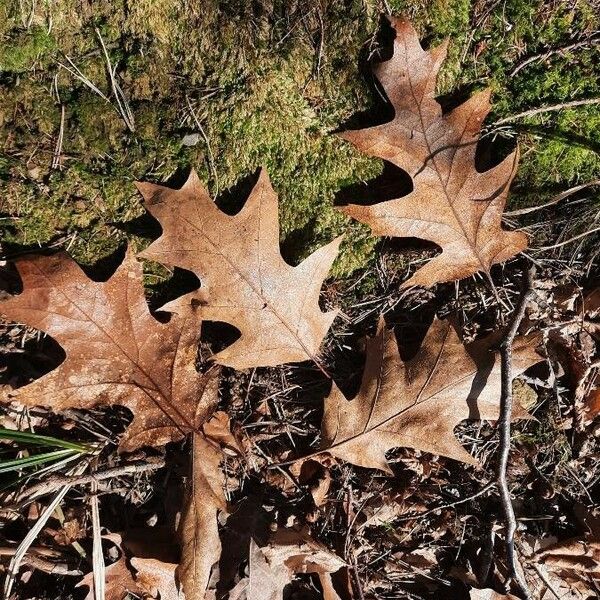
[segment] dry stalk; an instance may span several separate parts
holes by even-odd
[[[533,286],[535,267],[532,266],[526,271],[519,303],[512,317],[500,346],[501,364],[501,408],[499,422],[500,437],[499,460],[497,472],[497,483],[504,515],[506,546],[506,557],[508,565],[510,579],[514,581],[525,599],[530,600],[532,596],[522,573],[515,550],[515,544],[514,537],[517,526],[506,475],[510,452],[512,409],[513,402],[512,389],[513,374],[512,369],[512,348],[514,340],[525,313],[526,308],[534,293]]]
[[[112,478],[152,471],[157,470],[165,466],[165,462],[164,458],[149,458],[142,462],[138,462],[127,464],[87,475],[80,475],[52,476],[41,482],[26,489],[16,497],[13,505],[2,507],[2,512],[17,509],[24,505],[29,503],[38,498],[53,492],[65,486],[71,486],[84,485]]]
[[[501,125],[517,120],[528,117],[549,112],[553,112],[565,109],[588,105],[600,104],[600,97],[595,97],[593,98],[575,100],[557,104],[545,106],[524,111],[501,119],[492,124],[492,130],[497,128]]]

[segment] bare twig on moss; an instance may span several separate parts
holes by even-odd
[[[135,126],[134,117],[123,91],[115,77],[116,67],[113,67],[104,41],[100,33],[99,29],[95,28],[95,32],[100,42],[105,60],[111,86],[112,92],[117,104],[117,110],[129,130],[133,133],[135,130]]]
[[[518,565],[518,558],[515,552],[514,536],[517,526],[506,475],[510,452],[511,434],[512,406],[513,402],[512,391],[513,372],[512,367],[512,346],[519,327],[525,314],[526,308],[534,293],[533,286],[535,267],[531,266],[525,273],[522,290],[519,303],[512,317],[500,346],[501,364],[501,408],[499,422],[500,437],[499,460],[497,472],[497,483],[504,515],[506,543],[506,557],[508,564],[510,578],[515,582],[524,598],[528,600],[532,597],[527,584]]]
[[[61,162],[62,149],[64,136],[65,116],[65,105],[61,103],[61,117],[59,131],[53,155],[51,166],[53,170],[62,168]]]
[[[585,39],[577,41],[559,48],[553,48],[541,53],[536,54],[529,57],[518,63],[509,74],[509,77],[513,77],[524,68],[533,63],[542,60],[546,60],[552,56],[557,55],[583,47],[596,44],[600,41],[600,34],[594,34]]]
[[[540,210],[557,204],[569,197],[586,188],[600,185],[600,179],[596,179],[591,181],[575,186],[563,191],[551,198],[548,202],[538,205],[532,207],[528,207],[511,211],[505,211],[503,215],[505,217],[519,216]]]
[[[565,109],[588,105],[600,104],[600,97],[583,99],[571,101],[532,109],[503,118],[493,123],[491,129],[495,129],[499,126],[516,120],[549,112],[553,112]]]

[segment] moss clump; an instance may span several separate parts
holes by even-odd
[[[93,3],[82,10],[76,0],[65,0],[36,8],[28,31],[16,3],[1,1],[0,50],[6,76],[0,79],[0,128],[3,141],[0,176],[5,188],[0,196],[2,239],[18,247],[62,242],[87,263],[101,258],[126,238],[136,244],[146,232],[114,227],[144,213],[132,182],[137,178],[165,182],[194,165],[214,196],[244,182],[259,166],[266,166],[281,201],[281,232],[284,254],[294,262],[340,233],[348,234],[334,271],[340,277],[370,262],[375,241],[367,229],[343,217],[332,205],[339,190],[379,174],[381,163],[361,155],[331,134],[345,120],[368,107],[373,99],[359,70],[358,59],[372,49],[379,16],[377,3],[360,1],[243,3],[213,0],[203,3],[144,0]],[[440,93],[466,87],[492,86],[495,103],[493,119],[543,104],[598,95],[598,48],[588,47],[533,64],[511,78],[510,71],[520,59],[598,28],[598,18],[589,0],[580,2],[576,12],[559,3],[551,5],[541,0],[507,0],[483,19],[478,3],[467,0],[389,1],[392,12],[407,14],[430,44],[451,37],[449,56],[439,80]],[[513,204],[537,203],[544,194],[600,175],[597,144],[600,114],[598,107],[590,106],[516,122],[524,157],[512,197]],[[95,29],[106,43],[113,68],[135,118],[135,132],[129,132],[118,112]],[[58,65],[65,53],[110,100],[103,99]],[[65,108],[61,171],[50,169],[60,126],[62,104]],[[189,133],[198,133],[198,144],[186,147],[181,140]]]
[[[14,74],[23,73],[31,69],[39,62],[41,63],[48,53],[52,52],[56,46],[53,36],[41,27],[32,27],[31,29],[24,31],[17,30],[12,32],[4,39],[0,45],[0,73],[12,73]]]

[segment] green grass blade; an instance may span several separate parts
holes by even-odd
[[[0,438],[17,442],[40,446],[55,447],[68,449],[82,453],[87,453],[93,450],[88,445],[62,440],[61,439],[37,434],[29,432],[18,431],[0,428]]]
[[[71,449],[63,449],[37,455],[0,462],[0,474],[31,467],[42,464],[72,455],[73,456],[81,453]]]

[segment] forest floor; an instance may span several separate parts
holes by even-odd
[[[498,328],[518,300],[522,258],[491,272],[501,305],[483,276],[407,293],[398,287],[419,264],[437,252],[433,247],[372,236],[368,228],[344,216],[336,207],[354,197],[390,192],[376,183],[384,167],[335,135],[336,130],[386,113],[367,65],[386,53],[385,13],[407,15],[430,47],[449,37],[449,57],[442,68],[438,92],[447,107],[485,87],[491,87],[493,104],[480,148],[488,162],[505,155],[518,142],[522,159],[508,200],[505,224],[530,235],[527,257],[537,265],[538,309],[527,318],[548,335],[580,318],[597,323],[598,312],[582,316],[578,300],[598,286],[600,247],[600,102],[600,8],[595,0],[315,0],[178,2],[174,0],[21,2],[0,0],[0,257],[3,262],[40,249],[66,249],[95,279],[109,276],[127,244],[140,251],[161,233],[146,212],[133,182],[143,180],[179,187],[192,166],[220,207],[232,213],[243,204],[261,166],[266,167],[279,200],[282,256],[293,265],[340,234],[345,234],[340,254],[322,291],[322,306],[342,309],[323,347],[323,366],[349,398],[358,388],[364,362],[364,336],[373,334],[380,314],[400,333],[408,354],[422,339],[434,315],[455,317],[466,342]],[[248,444],[249,462],[229,459],[228,495],[237,511],[222,528],[224,546],[239,522],[255,524],[242,535],[265,539],[273,524],[309,524],[314,536],[349,561],[354,598],[469,599],[469,587],[502,589],[502,512],[497,494],[487,486],[494,478],[499,437],[493,423],[465,422],[456,429],[457,437],[480,462],[477,468],[406,448],[389,455],[395,477],[340,462],[323,504],[312,494],[325,476],[320,466],[304,481],[264,466],[310,452],[318,442],[323,400],[330,384],[315,366],[303,364],[225,374],[220,399]],[[551,355],[515,385],[515,396],[536,418],[515,424],[509,478],[519,525],[522,555],[531,556],[551,542],[599,535],[600,469],[597,419],[587,419],[576,399],[570,374],[556,356]],[[188,449],[182,443],[128,457],[116,454],[116,444],[130,417],[126,409],[73,410],[58,416],[44,409],[25,411],[6,406],[0,414],[0,425],[79,442],[105,444],[93,467],[100,473],[132,461],[159,466],[99,481],[100,521],[105,532],[165,528],[175,520]],[[85,597],[74,574],[56,574],[41,560],[59,557],[63,569],[85,573],[92,569],[89,486],[71,489],[33,546],[44,550],[20,574],[14,598],[64,599]],[[23,326],[0,324],[0,386],[7,388],[25,384],[59,364],[62,355],[53,341]],[[547,575],[540,584],[538,566],[527,572],[538,598],[591,598],[600,596],[598,542],[591,561],[567,576]],[[0,560],[5,566],[48,501],[46,497],[1,513]],[[150,305],[156,307],[195,283],[185,273],[145,261],[144,274]],[[26,489],[50,472],[1,471],[5,493]],[[286,598],[322,598],[314,576],[302,575],[286,591]],[[5,441],[7,458],[22,456],[28,444]],[[14,272],[7,266],[0,274],[2,288],[14,290]],[[223,341],[207,328],[205,350],[214,353]],[[572,329],[563,334],[574,344],[587,343]],[[66,473],[74,464],[52,466],[50,473]],[[239,555],[232,585],[246,567]]]

